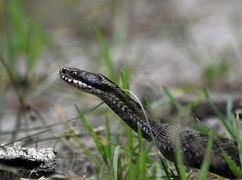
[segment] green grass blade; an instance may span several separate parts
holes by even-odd
[[[183,107],[173,96],[165,86],[163,86],[163,90],[168,98],[170,99],[175,106],[179,109],[183,108]]]
[[[199,180],[203,180],[206,179],[210,163],[211,154],[213,143],[213,134],[211,133],[209,133],[209,137],[208,144],[206,151],[204,160],[203,161],[201,169],[199,175]]]
[[[122,69],[120,78],[122,86],[121,85],[122,89],[125,89],[129,90],[129,77],[128,73],[126,69]],[[129,151],[132,152],[134,151],[133,146],[133,133],[132,129],[128,126],[125,126],[126,132],[127,132],[128,146]],[[127,91],[125,92],[129,95],[130,94],[129,91]]]
[[[180,179],[182,180],[186,180],[187,178],[186,174],[186,170],[185,166],[183,166],[182,152],[180,151],[182,151],[180,145],[180,143],[176,143],[176,159],[177,163],[174,163],[178,174]]]
[[[101,56],[104,61],[104,64],[106,68],[107,73],[108,71],[108,76],[111,80],[115,82],[116,80],[114,71],[114,67],[112,62],[110,52],[108,46],[102,33],[98,30],[96,30],[96,35],[99,42],[99,44],[101,48]]]
[[[112,149],[111,145],[110,141],[111,143],[111,138],[110,129],[108,116],[105,115],[105,128],[106,126],[105,131],[106,129],[105,134],[107,142],[107,147],[104,149],[106,149],[106,153],[107,155],[111,155],[111,151],[112,151],[111,147]]]
[[[139,155],[140,155],[139,158],[139,168],[140,172],[139,176],[143,178],[141,179],[146,179],[147,172],[145,171],[147,170],[146,165],[146,154],[143,148],[143,138],[142,136],[140,126],[138,129],[138,142],[139,152],[140,150]]]
[[[204,89],[204,92],[206,99],[214,112],[218,118],[222,121],[222,123],[227,130],[234,139],[236,139],[236,134],[234,133],[234,129],[231,124],[230,125],[226,119],[225,119],[223,115],[214,104],[211,100],[208,93],[207,89]]]
[[[77,143],[85,153],[90,160],[92,160],[92,161],[95,165],[97,168],[97,170],[103,173],[105,172],[102,166],[95,156],[91,153],[89,149],[81,142],[79,140],[79,136],[75,134],[71,134],[71,136]],[[57,142],[55,143],[56,145],[58,141],[62,138],[65,133],[65,131],[63,131],[60,136],[58,140],[57,138]],[[65,129],[70,127],[68,126],[67,125]]]
[[[160,156],[160,160],[161,166],[162,166],[164,171],[166,175],[167,180],[168,179],[172,179],[170,177],[174,175],[174,174],[169,171],[169,165],[168,165],[166,160],[161,157]]]
[[[113,168],[114,176],[114,180],[118,180],[118,162],[119,152],[120,146],[117,146],[115,149],[113,159]]]
[[[129,74],[127,70],[128,69],[123,68],[121,72],[121,80],[122,86],[120,86],[124,89],[128,89],[129,90],[130,89],[129,82]]]
[[[98,150],[101,155],[103,160],[107,166],[108,168],[110,164],[109,163],[106,152],[105,148],[101,140],[98,136],[94,131],[90,124],[89,123],[85,118],[83,114],[76,105],[75,107],[79,115],[82,122],[87,129],[91,135],[95,143]]]
[[[240,123],[240,117],[239,112],[236,112],[236,134],[238,146],[239,155],[240,159],[240,164],[242,168],[242,138],[241,136],[242,132],[241,134]]]
[[[238,178],[242,178],[242,170],[240,170],[234,161],[230,159],[230,158],[227,154],[226,152],[222,151],[223,156],[228,164],[230,168],[233,173]]]

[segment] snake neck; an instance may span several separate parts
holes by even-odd
[[[143,110],[140,104],[139,104],[131,98],[124,92],[119,88],[117,87],[116,86],[115,93],[111,92],[104,92],[96,94],[99,98],[103,100],[105,104],[107,104],[119,117],[135,131],[138,132],[138,129],[142,130],[141,131],[142,136],[149,141],[152,141],[157,138],[162,139],[162,143],[164,141],[168,141],[170,134],[168,128],[168,124],[164,122],[163,123],[160,121],[146,108],[144,106]]]
[[[149,141],[155,140],[153,139],[159,136],[160,141],[169,140],[169,133],[168,129],[169,123],[161,123],[150,111],[145,108],[142,108],[140,104],[139,104],[131,98],[120,88],[114,83],[106,77],[100,74],[97,74],[85,71],[75,68],[64,67],[59,70],[60,77],[67,83],[79,89],[84,92],[98,96],[101,99],[124,121],[136,132],[140,129],[143,137]]]

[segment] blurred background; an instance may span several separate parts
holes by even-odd
[[[70,160],[69,157],[75,146],[70,144],[69,139],[61,139],[62,135],[66,133],[67,125],[74,131],[82,134],[82,141],[88,148],[94,148],[90,137],[86,135],[80,121],[75,120],[78,115],[74,105],[78,106],[84,112],[88,112],[102,101],[71,88],[58,78],[58,69],[63,66],[76,67],[88,71],[101,73],[108,77],[121,86],[120,77],[123,71],[128,74],[130,88],[140,99],[153,101],[164,96],[163,86],[167,87],[177,97],[188,95],[201,95],[205,86],[211,94],[220,94],[220,98],[227,94],[241,94],[242,78],[242,2],[238,0],[231,1],[221,0],[210,1],[206,0],[193,1],[189,0],[154,0],[150,1],[140,0],[60,0],[17,0],[0,0],[0,55],[1,59],[0,72],[0,140],[1,144],[10,144],[15,141],[20,141],[23,146],[54,147],[58,153],[60,170],[68,172],[70,162],[65,164],[64,160]],[[102,106],[94,113],[87,113],[86,117],[94,127],[102,131],[105,117],[99,115],[107,112],[107,107]],[[82,167],[74,167],[71,175],[82,175],[86,168],[90,176],[96,170],[83,153],[79,153],[77,160],[82,163]],[[115,124],[116,116],[109,111],[110,124]]]

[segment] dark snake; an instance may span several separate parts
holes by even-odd
[[[103,75],[89,72],[74,68],[63,67],[59,69],[59,74],[62,80],[86,93],[92,94],[100,98],[104,102],[126,123],[135,131],[138,132],[139,127],[142,135],[146,140],[152,142],[153,140],[155,145],[165,158],[173,162],[176,162],[176,148],[179,147],[182,154],[183,165],[190,167],[200,169],[202,165],[207,148],[210,135],[197,132],[193,130],[183,129],[165,120],[160,120],[156,117],[146,108],[144,108],[138,103],[131,98],[113,82]],[[229,178],[236,178],[226,161],[222,153],[223,150],[228,155],[231,160],[233,160],[241,170],[241,167],[237,142],[231,139],[215,136],[213,139],[213,143],[210,160],[209,171],[216,174]]]

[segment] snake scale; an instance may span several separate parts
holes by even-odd
[[[102,75],[80,70],[76,68],[63,67],[59,69],[59,74],[62,80],[86,93],[92,94],[100,98],[104,102],[126,123],[135,131],[137,132],[139,127],[141,129],[141,133],[144,138],[150,142],[154,141],[155,146],[156,146],[165,158],[173,162],[176,162],[176,147],[180,147],[183,159],[183,164],[186,166],[200,169],[207,149],[209,138],[208,134],[203,134],[193,130],[182,129],[178,126],[164,120],[160,120],[152,114],[149,110],[145,108],[146,115],[140,105],[140,104],[135,101],[131,98],[114,83],[106,77]],[[219,137],[214,137],[210,161],[209,171],[216,174],[229,178],[235,178],[235,176],[230,169],[223,156],[222,151],[226,152],[227,154],[237,165],[241,170],[241,167],[237,142],[231,139]],[[178,142],[180,146],[176,146]],[[148,122],[146,119],[147,116]]]

